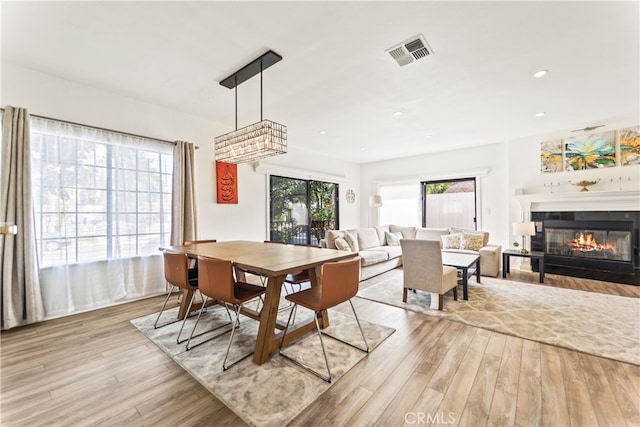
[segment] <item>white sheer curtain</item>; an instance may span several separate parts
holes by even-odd
[[[41,288],[48,318],[96,308],[165,291],[162,257],[158,248],[168,244],[171,226],[171,185],[173,164],[171,144],[144,138],[46,119],[32,118],[32,179]]]

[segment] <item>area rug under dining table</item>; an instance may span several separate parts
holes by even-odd
[[[401,274],[380,283],[359,291],[358,297],[429,315],[443,317],[447,319],[506,334],[633,364],[640,365],[640,299],[569,289],[557,288],[543,285],[529,284],[495,278],[482,277],[482,284],[469,281],[469,299],[454,301],[450,295],[445,296],[444,311],[430,308],[430,294],[422,291],[409,292],[407,303],[402,303],[403,279]]]
[[[229,337],[228,333],[187,351],[184,344],[177,345],[176,338],[181,321],[154,330],[157,313],[131,320],[132,324],[221,401],[247,423],[253,426],[283,426],[289,422],[368,354],[338,341],[332,337],[363,347],[362,337],[354,317],[329,309],[330,326],[324,330],[328,336],[324,340],[334,381],[329,384],[281,357],[275,354],[269,362],[259,365],[254,364],[250,357],[225,371],[221,368]],[[287,354],[321,372],[326,371],[319,340],[316,333],[310,333],[285,350]],[[253,350],[259,322],[241,316],[241,325],[236,331],[228,360],[233,361]],[[362,327],[371,351],[393,333],[395,329],[361,320]],[[209,307],[198,325],[198,332],[208,330],[229,322],[229,316],[222,306]],[[314,314],[300,306],[295,318],[304,321]],[[194,338],[192,345],[223,331],[229,331],[231,326],[225,326],[215,333]],[[195,315],[187,320],[183,337],[188,336],[195,321]],[[163,313],[163,319],[176,319],[178,309],[174,308]],[[285,321],[290,310],[283,310],[278,318]]]

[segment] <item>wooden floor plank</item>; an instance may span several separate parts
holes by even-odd
[[[567,406],[557,404],[559,402],[566,402],[566,396],[564,383],[558,380],[562,375],[562,368],[559,354],[556,347],[545,345],[541,346],[540,358],[542,410],[542,425],[570,425],[570,420]]]
[[[517,403],[516,414],[516,425],[523,426],[536,426],[542,424],[542,408],[540,358],[540,343],[527,340],[524,340],[523,344]]]

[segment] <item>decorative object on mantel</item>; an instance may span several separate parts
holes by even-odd
[[[631,177],[627,177],[627,178],[625,181],[621,176],[617,178],[617,180],[619,183],[619,190],[622,190],[622,181],[631,182]],[[613,183],[615,181],[612,177],[611,182]]]
[[[238,204],[238,192],[237,169],[237,164],[225,163],[216,161],[216,176],[217,198],[217,203],[222,204]]]
[[[564,139],[540,142],[540,167],[541,173],[549,173],[590,169],[599,169],[618,166],[635,165],[640,164],[640,126],[607,131],[581,136],[575,136]],[[604,125],[598,125],[575,130],[589,132]]]
[[[522,236],[522,246],[520,252],[524,254],[528,253],[525,244],[525,240],[526,236],[532,236],[536,235],[535,222],[525,221],[523,222],[515,222],[512,224],[513,230],[514,235]]]
[[[581,192],[584,192],[589,191],[587,187],[594,185],[601,181],[599,177],[596,181],[583,180],[576,182],[569,181],[572,185],[582,187]]]
[[[230,89],[235,88],[235,110],[236,130],[215,138],[214,149],[216,161],[231,163],[237,163],[250,162],[258,159],[287,153],[287,126],[262,118],[262,74],[264,70],[281,60],[281,56],[270,50],[220,82],[220,84]],[[260,72],[260,122],[238,129],[237,122],[237,86]]]
[[[355,193],[353,189],[348,189],[345,196],[347,203],[352,204],[355,202]]]
[[[17,227],[18,226],[13,223],[5,222],[0,222],[0,235],[9,235],[9,234],[13,235],[17,234]]]
[[[560,183],[558,182],[551,182],[547,183],[543,183],[544,187],[546,187],[550,188],[550,193],[553,194],[553,187],[556,187],[560,185]]]

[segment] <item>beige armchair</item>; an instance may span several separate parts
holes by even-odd
[[[407,293],[408,289],[427,291],[432,293],[431,303],[431,307],[435,309],[435,294],[438,301],[437,306],[438,310],[443,310],[443,295],[450,290],[453,289],[454,300],[457,300],[457,271],[455,267],[443,266],[440,242],[429,240],[407,239],[401,239],[400,243],[402,251],[404,284],[403,295],[403,302],[407,302]]]

